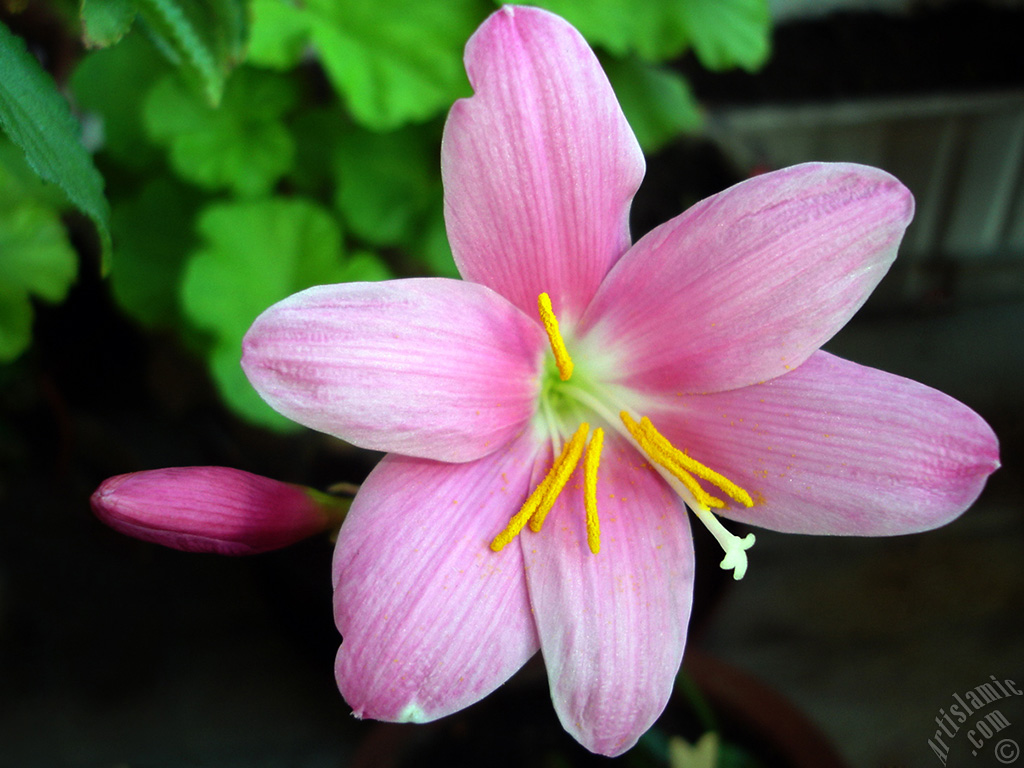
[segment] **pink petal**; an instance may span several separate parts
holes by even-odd
[[[648,234],[619,262],[603,284],[583,322],[581,332],[591,329],[600,343],[616,345],[625,381],[647,391],[702,393],[730,389],[770,379],[798,366],[848,321],[887,272],[914,209],[910,192],[889,174],[873,168],[849,164],[805,164],[756,177],[705,200]]]
[[[668,700],[682,658],[692,597],[693,551],[685,509],[678,498],[632,448],[616,437],[607,441],[598,474],[598,507],[601,535],[601,549],[597,555],[588,550],[580,473],[569,482],[539,533],[525,531],[520,536],[527,566],[527,578],[555,706],[564,728],[592,752],[613,756],[628,750],[659,716]]]
[[[257,318],[244,340],[242,365],[253,386],[272,407],[295,421],[366,448],[447,461],[469,461],[493,451],[515,436],[534,413],[542,353],[547,343],[540,326],[483,285],[437,278],[320,286],[298,293],[271,307]]]
[[[680,396],[668,410],[650,416],[655,425],[678,447],[746,489],[756,501],[750,509],[731,504],[721,515],[765,528],[794,533],[865,535],[898,535],[932,529],[955,519],[975,501],[989,476],[999,465],[997,438],[980,416],[959,402],[924,385],[818,351],[794,371],[761,385],[705,396]]]
[[[91,497],[93,511],[104,523],[129,536],[184,551],[236,555],[256,554],[284,547],[337,525],[344,513],[343,502],[313,490],[230,468],[211,466],[207,467],[177,467],[124,474],[105,480]]]
[[[364,483],[341,530],[334,560],[335,618],[343,639],[335,669],[340,690],[358,718],[421,722],[436,719],[470,705],[495,689],[536,652],[538,644],[526,589],[521,551],[510,545],[497,554],[489,549],[491,539],[503,529],[526,495],[538,444],[526,435],[505,448],[473,463],[448,464],[394,455],[386,456]]]
[[[578,319],[610,267],[629,248],[628,214],[631,200],[644,174],[644,158],[598,61],[579,33],[561,18],[537,8],[505,6],[486,20],[466,45],[465,63],[475,96],[456,102],[449,115],[441,148],[447,230],[456,262],[465,278],[491,287],[534,317],[538,293],[548,292],[563,323]]]

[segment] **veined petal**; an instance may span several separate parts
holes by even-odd
[[[539,325],[486,287],[461,281],[435,278],[320,286],[300,292],[271,307],[258,317],[244,339],[242,365],[253,386],[272,407],[295,421],[366,448],[446,461],[469,461],[493,451],[515,436],[533,414],[545,336]]]
[[[913,197],[899,181],[881,170],[859,165],[814,163],[796,166],[750,179],[705,200],[643,237],[609,274],[584,319],[580,333],[594,333],[599,343],[616,345],[626,383],[646,391],[702,393],[731,389],[770,379],[798,366],[849,320],[888,270],[913,211]]]
[[[608,440],[598,472],[598,509],[601,533],[600,553],[594,554],[588,548],[580,471],[571,479],[539,533],[525,532],[519,536],[527,567],[527,579],[555,707],[564,728],[592,752],[613,756],[628,750],[659,716],[668,700],[682,658],[692,598],[693,551],[686,513],[679,499],[632,448],[618,437]]]
[[[358,717],[394,721],[424,722],[438,718],[473,704],[503,682],[537,651],[538,644],[525,583],[520,548],[511,546],[495,554],[488,545],[525,496],[539,445],[526,435],[501,450],[472,463],[449,464],[394,455],[386,456],[362,485],[339,536],[334,560],[335,618],[343,639],[335,665],[339,689]]]
[[[631,200],[644,174],[644,158],[598,61],[580,34],[561,18],[537,8],[505,6],[486,20],[466,45],[465,64],[475,95],[457,102],[449,114],[441,149],[447,232],[459,270],[466,279],[490,286],[533,317],[539,292],[548,292],[562,322],[578,319],[610,267],[629,247],[628,213]]]
[[[763,384],[711,395],[678,397],[664,412],[650,414],[657,427],[677,446],[748,490],[756,502],[750,509],[731,504],[715,514],[763,527],[790,533],[865,535],[897,535],[933,529],[955,519],[975,501],[989,476],[999,465],[997,439],[989,426],[972,410],[945,394],[913,381],[818,351],[796,370]]]

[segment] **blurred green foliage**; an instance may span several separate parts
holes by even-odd
[[[0,139],[0,361],[12,360],[30,345],[33,314],[30,295],[52,302],[62,301],[77,274],[77,257],[70,245],[60,218],[63,200],[34,176],[14,146]]]
[[[466,40],[497,4],[482,0],[82,0],[66,29],[88,49],[76,65],[66,89],[80,121],[76,123],[57,87],[17,38],[0,24],[0,122],[14,144],[0,144],[0,362],[14,359],[31,344],[32,297],[60,302],[76,277],[77,261],[60,217],[74,207],[93,220],[109,271],[112,294],[123,311],[149,329],[172,330],[204,357],[225,400],[238,414],[264,427],[289,427],[251,391],[238,365],[242,335],[259,312],[288,294],[317,283],[383,279],[396,274],[456,274],[443,223],[439,149],[444,116],[453,101],[470,93],[461,56]],[[684,79],[668,63],[692,50],[704,67],[757,69],[768,57],[770,31],[766,0],[545,0],[535,3],[566,17],[595,45],[641,144],[648,153],[701,124],[701,113]],[[86,126],[92,158],[81,143],[79,124]]]

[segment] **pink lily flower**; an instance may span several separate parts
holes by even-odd
[[[692,595],[693,555],[688,508],[722,543],[726,566],[742,577],[753,535],[740,539],[719,518],[792,533],[890,535],[929,530],[956,518],[976,499],[998,462],[997,438],[969,408],[926,386],[818,351],[863,303],[892,262],[913,210],[912,196],[896,179],[877,169],[847,164],[807,164],[760,176],[705,200],[631,245],[627,212],[645,170],[641,152],[593,52],[570,24],[538,8],[504,7],[485,21],[466,46],[466,66],[475,94],[452,108],[441,146],[447,228],[462,280],[414,279],[314,287],[274,305],[255,321],[244,342],[243,366],[256,389],[276,410],[305,425],[387,454],[361,487],[338,539],[333,571],[336,621],[343,638],[335,666],[339,689],[358,717],[423,723],[462,709],[490,693],[540,649],[548,671],[552,700],[564,727],[589,750],[614,757],[630,748],[666,706],[683,654]]]
[[[285,547],[337,525],[344,516],[348,502],[308,488],[225,467],[208,466],[204,467],[177,467],[129,473],[106,479],[92,495],[90,504],[98,518],[111,527],[129,536],[183,551],[235,555],[255,554]]]

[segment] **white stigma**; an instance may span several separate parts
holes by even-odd
[[[725,556],[719,566],[725,570],[733,570],[735,580],[741,580],[746,572],[748,565],[746,551],[754,545],[756,538],[752,532],[742,539],[724,528],[720,520],[709,509],[698,506],[693,508],[695,514],[715,538],[725,552]]]

